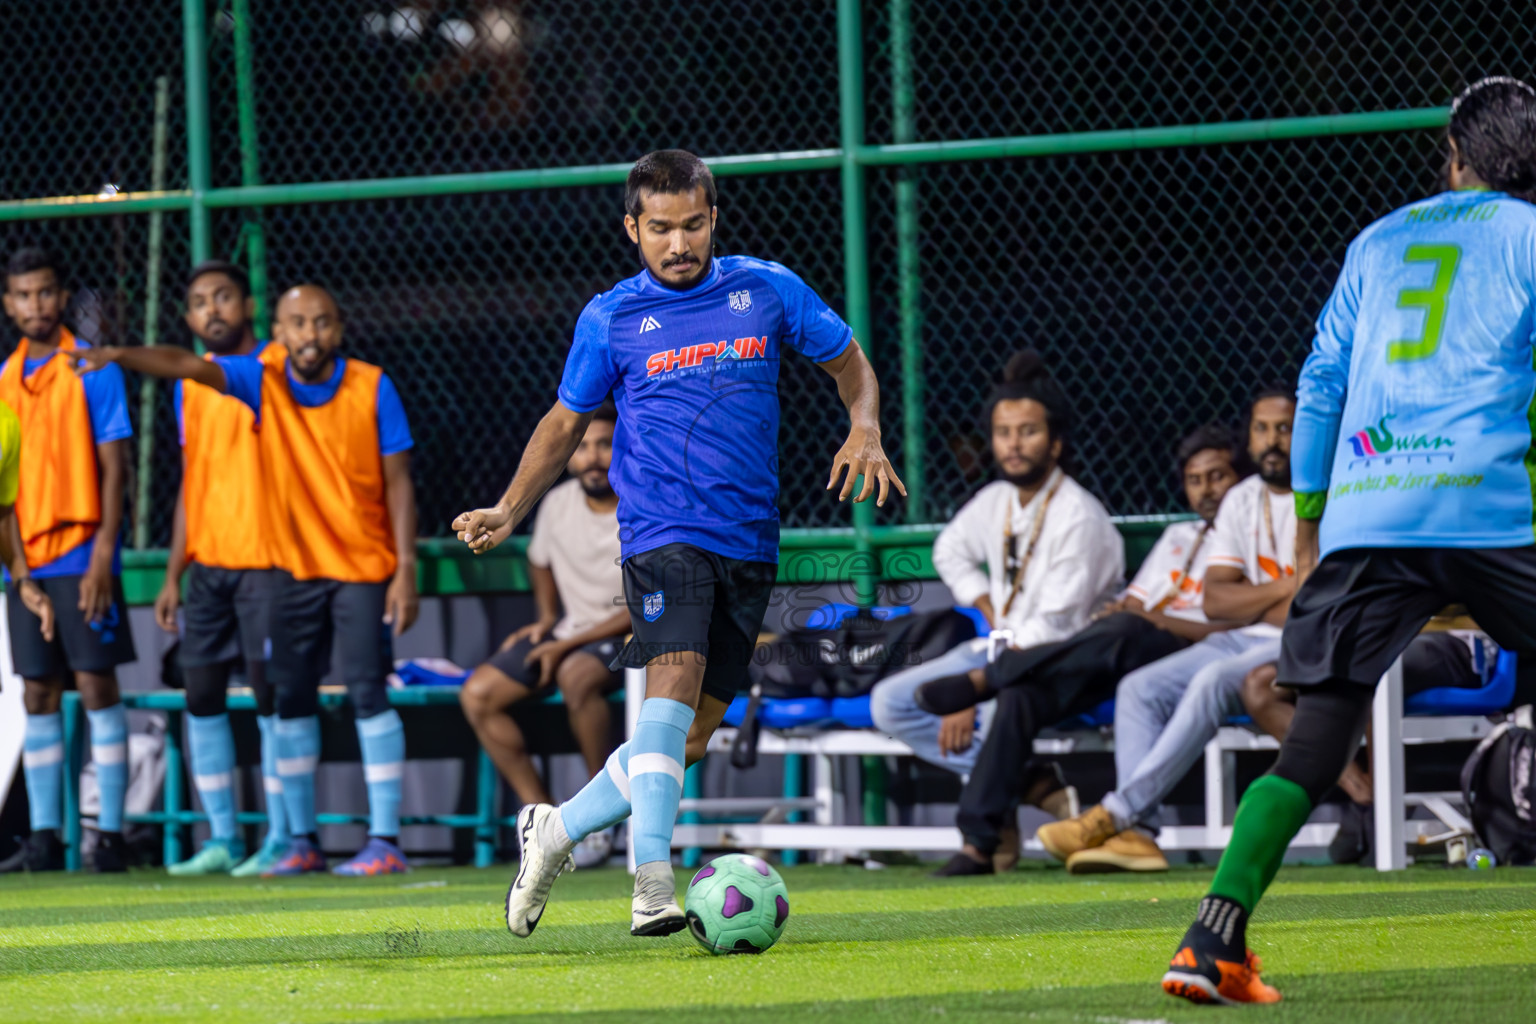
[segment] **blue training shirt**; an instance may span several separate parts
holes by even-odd
[[[1293,483],[1301,516],[1321,519],[1321,551],[1366,547],[1494,548],[1532,545],[1536,459],[1531,426],[1536,415],[1533,308],[1536,304],[1536,207],[1499,192],[1456,190],[1401,208],[1369,226],[1350,244],[1338,282],[1318,322],[1315,343],[1302,372],[1292,448]]]
[[[387,456],[411,449],[414,443],[409,424],[399,393],[388,374],[381,374],[378,387],[377,404],[377,424],[381,455]],[[256,353],[239,355],[216,356],[215,360],[225,372],[227,394],[243,402],[254,411],[259,421],[261,413],[261,390],[264,365]],[[312,408],[326,404],[334,397],[342,382],[346,364],[345,358],[337,357],[332,375],[325,382],[309,383],[298,380],[287,369],[287,380],[291,393],[298,404]],[[178,380],[176,396],[178,423],[181,417],[181,389]]]
[[[93,443],[100,444],[131,438],[133,434],[127,405],[125,379],[121,367],[113,362],[81,376],[93,431]],[[45,565],[30,568],[30,574],[37,579],[82,575],[88,570],[95,539],[92,538]],[[47,359],[24,359],[24,376],[29,377],[42,367]],[[113,572],[120,573],[121,535],[116,539]],[[83,349],[91,347],[89,343],[77,337],[76,346]]]
[[[579,320],[558,393],[561,403],[577,413],[594,410],[613,392],[618,413],[609,480],[620,499],[618,514],[623,559],[671,543],[685,543],[729,558],[773,562],[778,559],[778,366],[785,344],[818,363],[840,356],[852,341],[851,329],[797,275],[777,263],[740,256],[716,257],[702,281],[686,291],[670,290],[644,270],[590,301]]]

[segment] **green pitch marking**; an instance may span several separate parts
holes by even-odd
[[[1226,1014],[1185,1006],[1161,994],[1156,981],[1211,874],[1187,869],[1161,877],[1075,878],[1036,866],[997,878],[941,884],[912,869],[805,868],[785,870],[793,912],[782,942],[763,957],[710,958],[685,934],[652,941],[628,937],[629,878],[618,870],[589,871],[562,878],[539,929],[529,941],[511,938],[499,919],[508,871],[428,870],[403,877],[246,882],[227,879],[171,879],[155,871],[115,878],[0,878],[0,999],[8,1020],[252,1022],[574,1020],[623,1021],[665,1013],[668,1023],[777,1020],[888,1021],[895,1019],[1090,1021],[1208,1020]],[[1485,874],[1425,868],[1390,876],[1359,869],[1287,868],[1262,905],[1251,939],[1288,1001],[1259,1012],[1272,1021],[1382,1021],[1454,1017],[1490,1022],[1523,1018],[1536,998],[1536,872],[1508,868]]]

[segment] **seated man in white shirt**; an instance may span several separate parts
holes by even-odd
[[[1234,486],[1223,499],[1212,533],[1204,591],[1204,610],[1210,618],[1249,624],[1211,635],[1197,644],[1127,675],[1117,689],[1114,731],[1118,788],[1078,817],[1044,825],[1036,833],[1045,849],[1076,873],[1167,870],[1168,863],[1153,839],[1153,826],[1163,799],[1192,767],[1228,716],[1242,713],[1243,680],[1255,668],[1278,658],[1281,632],[1295,589],[1295,509],[1290,484],[1290,438],[1296,403],[1290,390],[1273,389],[1260,393],[1250,408],[1248,446],[1260,473]]]
[[[1118,683],[1128,673],[1184,649],[1214,632],[1238,624],[1208,622],[1201,607],[1210,533],[1223,497],[1250,470],[1246,453],[1226,428],[1213,425],[1199,429],[1182,441],[1175,459],[1187,502],[1200,518],[1168,525],[1123,596],[1089,626],[1065,640],[1021,650],[1007,649],[985,668],[929,682],[916,692],[918,705],[936,713],[952,713],[995,695],[997,699],[988,735],[962,793],[956,820],[964,839],[962,851],[936,872],[937,877],[978,875],[1008,868],[1018,852],[1013,817],[1040,772],[1031,762],[1032,743],[1039,731],[1073,715],[1088,712],[1113,696]]]
[[[958,604],[978,607],[995,630],[1011,631],[1010,646],[1028,647],[1065,638],[1087,625],[1093,610],[1109,599],[1120,585],[1124,570],[1123,541],[1100,502],[1063,471],[1059,465],[1070,444],[1071,412],[1066,396],[1032,349],[1013,356],[987,407],[992,449],[1001,477],[978,492],[953,518],[934,543],[933,564]],[[956,647],[940,658],[902,670],[875,686],[870,699],[875,727],[907,743],[922,759],[964,775],[970,772],[985,737],[993,706],[991,701],[944,717],[922,709],[915,700],[916,689],[933,679],[965,673],[987,664],[989,639],[979,638]]]
[[[522,731],[507,711],[513,704],[557,685],[590,776],[602,771],[612,748],[608,694],[621,683],[621,674],[609,668],[631,624],[623,593],[616,496],[608,481],[616,412],[610,403],[596,410],[582,441],[566,467],[571,478],[550,490],[538,508],[527,554],[538,619],[507,636],[497,653],[474,671],[461,689],[460,703],[480,742],[523,805],[553,802],[526,748]],[[614,844],[611,830],[589,836],[574,854],[588,866],[606,859]]]

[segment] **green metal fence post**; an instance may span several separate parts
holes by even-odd
[[[156,381],[147,376],[141,381],[136,487],[133,509],[133,548],[141,551],[149,546],[150,508],[154,467],[155,432],[152,428],[156,402]],[[160,313],[164,212],[155,210],[149,214],[148,245],[145,285],[144,331],[143,344],[148,347],[157,344]],[[168,142],[169,78],[160,75],[155,82],[155,98],[151,181],[152,189],[157,192],[165,188]]]
[[[209,135],[206,14],[204,0],[183,0],[183,31],[188,181],[190,200],[188,208],[191,262],[196,263],[208,259],[211,251],[211,224],[204,198],[211,187],[211,165]]]
[[[242,185],[247,187],[261,185],[258,149],[249,0],[233,0],[234,46]],[[252,210],[247,234],[248,252],[248,267],[252,292],[255,302],[254,330],[257,338],[269,337],[267,264],[262,211],[259,207]]]
[[[874,352],[869,300],[866,223],[866,194],[864,168],[858,159],[864,140],[863,43],[859,0],[838,0],[838,46],[840,97],[841,169],[847,314],[854,336],[874,362]],[[878,572],[868,530],[873,524],[873,505],[867,502],[853,505],[852,516],[856,534],[854,580],[857,603],[862,607],[872,606],[878,599]]]
[[[901,168],[895,183],[895,213],[897,242],[899,329],[903,390],[902,415],[902,471],[907,490],[905,520],[910,523],[926,522],[924,383],[922,371],[922,318],[920,302],[919,235],[916,168]],[[895,144],[914,142],[910,0],[890,0],[890,45],[893,100],[893,134]]]

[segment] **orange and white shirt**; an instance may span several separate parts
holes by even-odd
[[[1206,567],[1225,566],[1239,568],[1248,582],[1257,585],[1295,574],[1295,544],[1296,522],[1294,496],[1289,490],[1278,493],[1270,489],[1257,474],[1233,486],[1223,498],[1208,545],[1210,549]],[[1259,622],[1242,631],[1256,635],[1279,636],[1280,628]]]
[[[1203,609],[1203,585],[1207,562],[1210,556],[1211,525],[1199,520],[1175,522],[1166,528],[1140,567],[1125,594],[1139,600],[1148,611],[1160,611],[1171,617],[1201,623],[1208,621]]]

